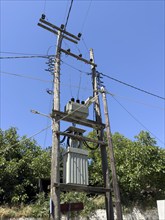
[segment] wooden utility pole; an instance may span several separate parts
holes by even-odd
[[[98,89],[97,77],[96,68],[95,66],[91,65],[92,74],[93,88],[93,97],[96,97],[96,99],[94,103],[94,107],[95,111],[96,122],[101,123],[102,123],[102,120],[100,106],[100,102],[98,94],[99,94]],[[108,166],[107,157],[106,147],[105,145],[103,146],[100,145],[101,156],[102,160],[102,168],[104,183],[104,187],[110,189],[110,178]],[[111,192],[110,191],[105,193],[105,200],[106,208],[107,220],[114,220],[114,216],[112,200]],[[98,139],[101,141],[103,141],[104,131],[103,127],[100,131],[97,131]],[[93,49],[90,49],[90,58],[94,63],[94,56]]]
[[[92,49],[90,52],[90,60],[83,59],[81,54],[77,55],[70,52],[70,49],[66,50],[61,48],[63,38],[77,44],[80,39],[80,34],[76,36],[66,31],[63,24],[59,27],[41,18],[38,24],[41,27],[57,35],[57,44],[55,60],[54,75],[54,99],[52,113],[51,115],[52,119],[52,147],[51,170],[51,205],[50,207],[51,219],[56,220],[60,220],[60,190],[68,191],[69,190],[75,190],[79,191],[88,192],[103,193],[105,197],[107,216],[107,220],[114,220],[114,216],[111,193],[110,185],[109,172],[107,158],[106,148],[103,139],[105,125],[102,122],[100,107],[100,104],[98,96],[98,90],[97,79],[96,66],[97,66],[94,62],[94,57]],[[97,130],[98,138],[97,144],[99,144],[101,151],[102,162],[102,166],[104,182],[104,187],[94,187],[78,185],[68,184],[60,184],[60,166],[59,168],[60,161],[60,135],[68,136],[72,137],[72,134],[64,132],[60,132],[60,120],[62,120],[78,124],[85,126],[94,128]],[[96,97],[95,104],[96,121],[89,120],[84,118],[80,119],[75,117],[74,115],[63,112],[60,111],[60,60],[61,52],[71,56],[76,59],[82,61],[87,64],[91,65],[93,81],[93,96]],[[114,190],[118,220],[122,220],[122,215],[121,210],[119,189],[118,189],[116,173],[114,162],[113,149],[111,139],[109,122],[105,91],[103,91],[103,98],[107,132],[108,140],[108,144],[110,149],[111,155],[111,166]],[[77,135],[74,135],[75,138],[82,140],[82,139],[91,142],[96,143],[96,140],[91,139]]]
[[[61,213],[60,210],[60,190],[59,186],[60,182],[60,166],[59,168],[60,160],[60,133],[59,135],[60,128],[60,124],[59,120],[60,118],[58,115],[54,114],[52,118],[52,147],[51,168],[51,187],[50,192],[51,196],[50,211],[51,219],[56,220],[60,220]],[[63,37],[64,38],[72,42],[77,44],[77,41],[81,39],[80,38],[70,33],[65,30],[63,25],[60,26],[62,27],[57,27],[57,26],[47,21],[43,18],[42,17],[39,21],[38,25],[43,28],[57,35],[57,43],[55,59],[54,74],[54,91],[53,106],[52,113],[56,111],[60,111],[60,60],[62,49],[62,47],[61,49]]]
[[[59,117],[56,117],[52,119],[52,148],[51,167],[51,201],[52,205],[51,214],[50,212],[52,219],[60,220],[60,189],[53,184],[57,183],[57,185],[60,181],[60,166],[59,168],[60,160],[60,145],[59,136],[57,132],[60,131],[60,124],[58,118]],[[54,75],[54,93],[53,110],[57,110],[58,112],[60,109],[60,62],[61,52],[60,52],[62,41],[62,35],[61,31],[58,31],[57,44],[55,60]]]
[[[120,193],[118,183],[116,171],[115,162],[113,147],[111,131],[110,126],[110,122],[108,112],[108,108],[106,96],[106,91],[104,87],[101,88],[101,89],[103,100],[104,111],[105,117],[105,121],[107,136],[108,145],[110,154],[110,161],[112,176],[113,187],[115,202],[116,211],[117,215],[117,220],[121,220],[123,219],[122,214],[121,201],[120,197]]]

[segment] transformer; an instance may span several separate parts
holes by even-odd
[[[88,152],[85,150],[77,148],[68,147],[66,151],[63,156],[64,161],[63,174],[63,182],[67,184],[77,184],[88,185]]]
[[[88,185],[88,151],[83,149],[82,148],[82,141],[77,139],[73,137],[68,137],[67,142],[67,147],[65,152],[63,155],[63,182],[67,184],[77,184]],[[85,131],[85,130],[72,126],[65,131],[73,135],[77,135],[82,136],[82,135]]]
[[[71,114],[76,117],[79,118],[87,118],[89,114],[88,106],[87,106],[84,104],[77,102],[75,102],[71,100],[72,101],[69,101],[65,107],[65,112],[69,114]]]

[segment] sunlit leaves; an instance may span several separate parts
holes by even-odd
[[[48,177],[50,174],[50,153],[42,149],[38,146],[34,140],[30,140],[25,136],[21,137],[17,134],[17,130],[15,128],[11,128],[3,132],[0,128],[0,155],[1,153],[0,162],[0,184],[1,186],[0,191],[1,201],[2,203],[17,204],[24,203],[34,198],[37,192],[38,178],[43,177]]]

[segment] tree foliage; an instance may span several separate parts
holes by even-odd
[[[165,186],[164,182],[165,176],[165,150],[160,148],[156,146],[156,141],[152,138],[148,132],[142,131],[135,137],[136,141],[132,141],[126,138],[122,135],[116,132],[112,137],[114,149],[116,164],[117,173],[120,187],[122,202],[126,206],[135,204],[145,206],[152,206],[156,204],[156,199],[163,199],[165,196]],[[91,159],[89,168],[90,172],[90,185],[103,185],[100,150],[98,149],[96,150],[90,151],[90,155]],[[90,133],[89,136],[95,136],[95,133]]]
[[[27,139],[26,136],[20,137],[17,132],[16,128],[11,128],[3,132],[0,128],[0,168],[1,166],[0,173],[0,191],[1,203],[16,204],[26,203],[35,198],[37,191],[38,182],[38,178],[48,176],[50,176],[50,156],[48,152],[41,149],[34,140]]]
[[[112,135],[116,164],[117,173],[120,187],[122,202],[125,206],[135,205],[135,204],[144,206],[153,205],[157,199],[164,199],[165,195],[165,186],[164,182],[165,176],[165,150],[156,146],[156,142],[154,138],[152,138],[148,132],[142,131],[135,137],[134,141],[130,140],[122,135],[118,133]],[[27,203],[36,198],[38,191],[37,187],[39,178],[50,178],[51,148],[45,150],[41,149],[34,140],[27,139],[26,136],[20,137],[19,136],[16,128],[11,128],[5,131],[0,130],[0,190],[1,204],[6,203],[10,205],[16,204]],[[90,185],[99,186],[103,186],[102,164],[101,159],[100,148],[91,143],[89,151],[89,179]],[[71,199],[74,203],[74,194],[80,202],[83,195],[71,193],[66,196],[66,193],[62,199],[64,202]],[[88,136],[95,139],[98,135],[94,132],[90,132]],[[91,198],[85,198],[83,194],[84,201],[88,200],[87,203],[91,201]],[[61,166],[60,175],[62,180],[62,163],[60,161]],[[63,148],[61,148],[61,161],[62,161],[62,156]],[[107,151],[109,156],[109,150],[107,146]],[[93,205],[89,208],[94,209]],[[105,136],[105,142],[106,140],[106,134]]]

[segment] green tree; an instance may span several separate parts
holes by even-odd
[[[1,203],[16,204],[26,203],[35,198],[37,192],[38,182],[38,178],[48,176],[50,175],[50,156],[48,152],[41,149],[34,140],[29,140],[26,136],[20,137],[19,136],[16,128],[11,128],[3,132],[0,128],[0,187],[0,191]]]
[[[135,139],[137,139],[137,143],[140,143],[140,145],[145,146],[155,146],[156,144],[156,140],[150,136],[150,133],[146,131],[141,131],[136,137],[135,135]]]
[[[117,173],[119,181],[120,189],[121,193],[122,203],[127,206],[136,204],[144,206],[151,206],[155,205],[155,200],[164,198],[165,194],[165,186],[164,182],[165,176],[165,150],[160,148],[156,146],[156,142],[147,132],[143,131],[136,137],[137,141],[132,141],[126,138],[122,135],[118,133],[113,134],[112,137],[114,149],[116,165]],[[89,164],[90,178],[90,184],[95,185],[103,185],[101,161],[100,149],[92,150],[89,149],[89,154],[91,159]],[[96,133],[90,133],[89,136],[92,137],[96,137]]]

